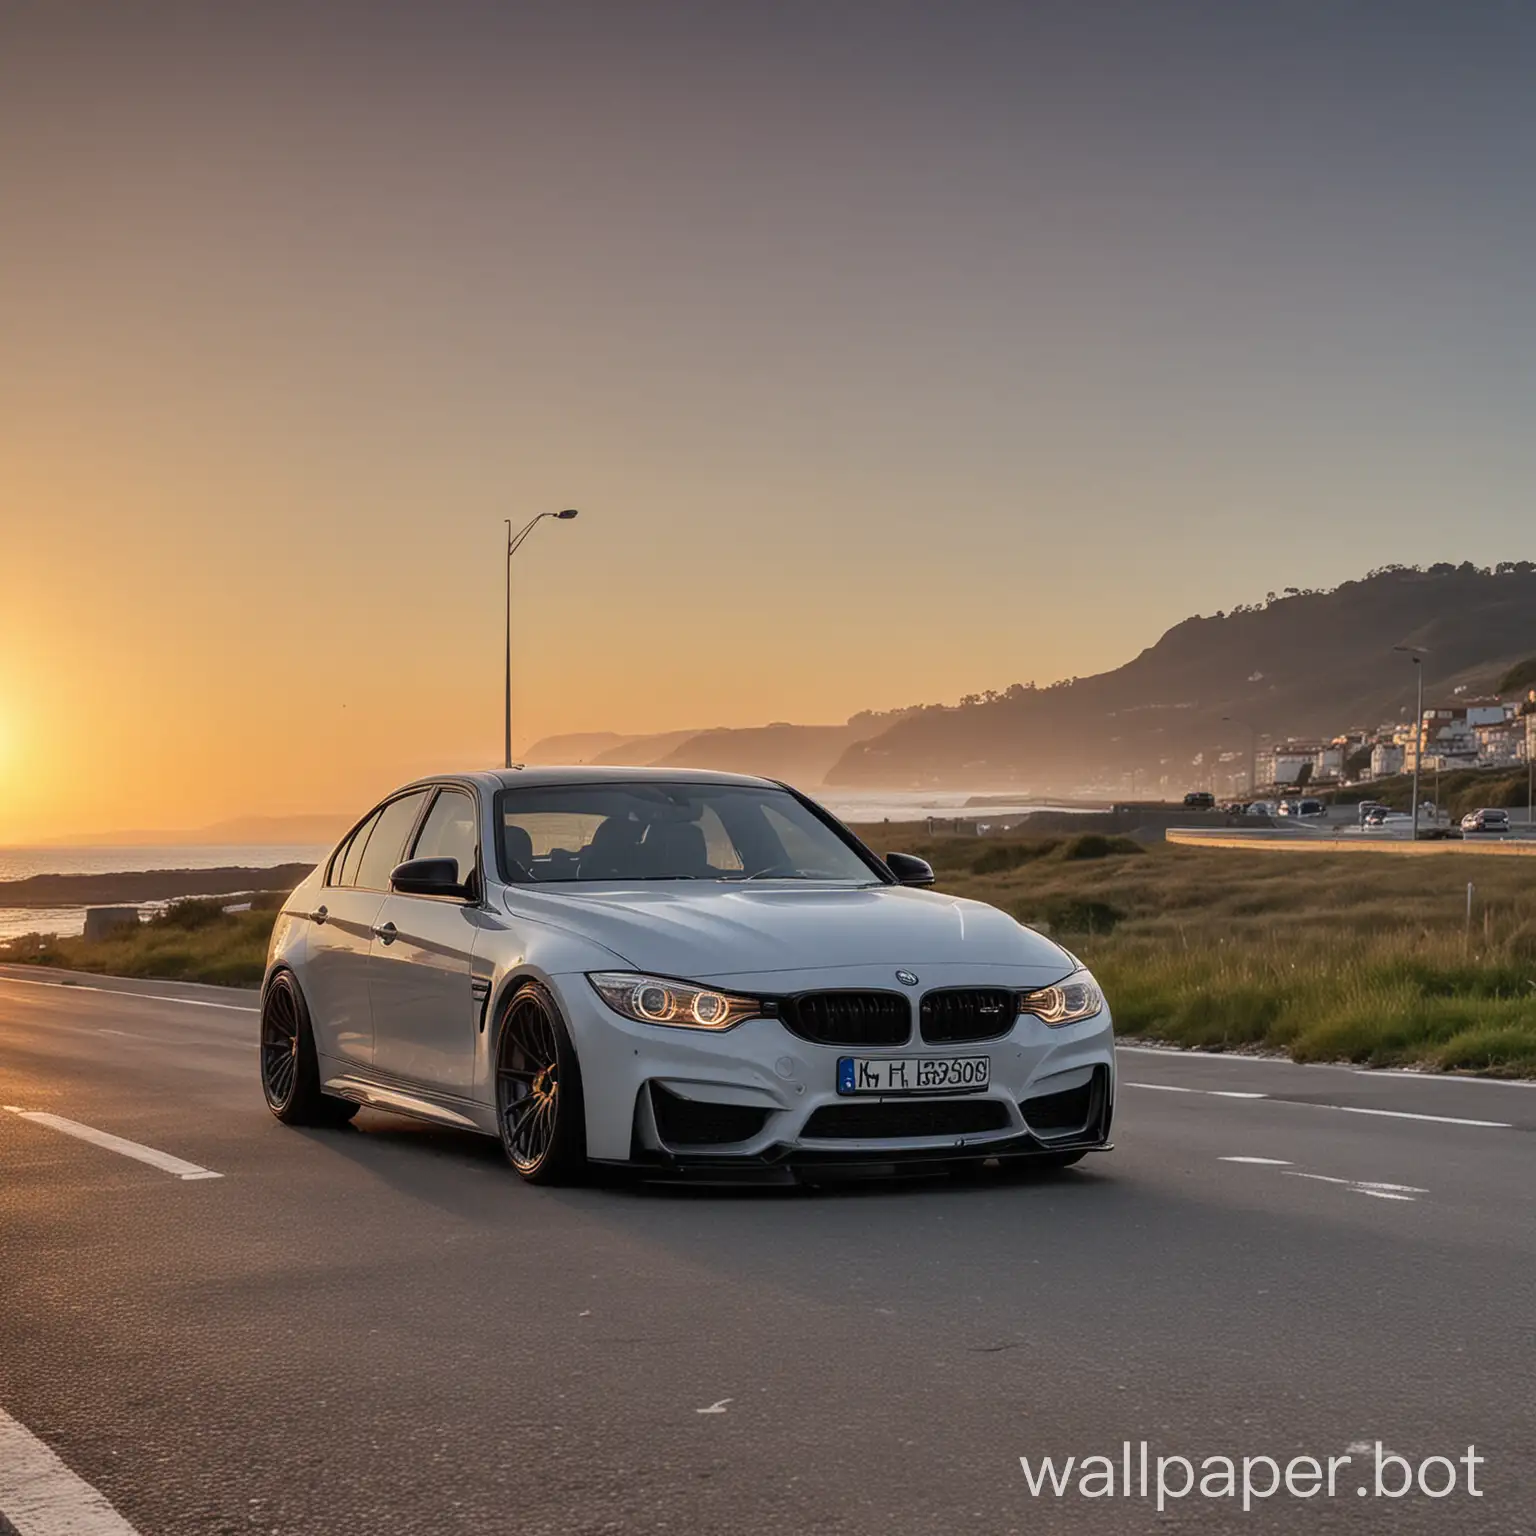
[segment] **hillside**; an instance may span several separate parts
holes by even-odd
[[[599,753],[621,746],[634,739],[615,732],[598,731],[571,733],[546,737],[535,742],[523,753],[522,760],[530,765],[569,765],[589,762]]]
[[[763,775],[805,785],[819,785],[850,746],[876,732],[879,726],[806,726],[778,723],[762,727],[717,730],[696,734],[656,761],[662,766],[702,768]]]
[[[549,737],[535,743],[525,756],[529,763],[657,766],[705,769],[756,774],[789,780],[802,785],[819,785],[849,747],[883,731],[904,712],[874,713],[865,711],[841,725],[800,725],[780,722],[758,727],[686,730],[627,737],[598,732]]]
[[[1184,620],[1122,668],[1042,689],[1018,684],[990,700],[920,710],[869,740],[852,744],[827,774],[827,783],[848,786],[992,786],[1061,791],[1119,781],[1132,770],[1182,777],[1201,753],[1248,750],[1248,730],[1222,721],[1228,714],[1276,737],[1325,735],[1412,717],[1414,668],[1393,646],[1407,643],[1424,649],[1426,702],[1447,699],[1458,686],[1473,694],[1492,691],[1516,666],[1536,654],[1536,565],[1522,561],[1487,571],[1469,565],[1385,569],[1327,591],[1289,591],[1260,605]]]

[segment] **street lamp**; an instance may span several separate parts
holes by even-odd
[[[1240,720],[1235,717],[1222,716],[1224,722],[1237,724],[1247,729],[1250,735],[1249,776],[1248,792],[1250,799],[1257,794],[1256,781],[1256,746],[1257,732],[1255,727],[1248,722]]]
[[[562,520],[574,519],[578,514],[577,509],[566,509],[556,512],[546,512],[536,515],[514,534],[511,519],[505,519],[507,530],[506,568],[505,665],[504,767],[511,769],[512,765],[512,689],[511,678],[512,656],[511,607],[511,558],[538,523],[547,518]]]
[[[1420,771],[1423,743],[1423,682],[1422,653],[1419,648],[1405,645],[1393,646],[1394,652],[1409,654],[1416,669],[1417,683],[1417,702],[1411,812],[1411,837],[1416,841],[1418,836],[1418,814]]]

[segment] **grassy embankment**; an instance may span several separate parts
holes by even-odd
[[[281,894],[269,894],[252,897],[252,911],[225,913],[222,900],[196,898],[176,903],[137,927],[122,927],[101,941],[30,935],[0,946],[0,962],[39,964],[110,975],[174,979],[232,986],[256,986],[264,973],[267,947]]]
[[[931,859],[943,889],[989,901],[1048,929],[1093,967],[1107,993],[1121,1033],[1210,1049],[1266,1047],[1305,1061],[1334,1060],[1536,1076],[1536,872],[1523,860],[1484,860],[1452,854],[1426,861],[1319,854],[1300,861],[1261,852],[1138,844],[1129,839],[1083,834],[1061,839],[881,838]],[[1475,883],[1470,927],[1467,921],[1467,882]]]
[[[1484,806],[1509,808],[1513,822],[1524,822],[1530,786],[1526,769],[1522,766],[1494,769],[1456,769],[1439,774],[1427,769],[1420,778],[1420,796],[1433,801],[1454,820]],[[1406,813],[1411,805],[1412,775],[1399,775],[1322,793],[1323,800],[1354,805],[1369,799]]]
[[[1156,845],[1094,834],[1055,838],[927,837],[919,827],[869,829],[877,846],[917,852],[935,864],[940,889],[985,899],[1049,930],[1092,965],[1105,987],[1122,1033],[1206,1048],[1262,1047],[1286,1051],[1298,1060],[1346,1060],[1377,1065],[1408,1064],[1486,1073],[1536,1076],[1536,873],[1530,862],[1448,854],[1430,861],[1319,854],[1300,860],[1247,851]],[[253,985],[261,976],[272,911],[222,914],[216,902],[191,902],[101,943],[22,941],[0,957],[116,974]],[[1472,924],[1466,926],[1467,881],[1475,882]]]

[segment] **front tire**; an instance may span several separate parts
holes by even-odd
[[[518,986],[503,1014],[498,1040],[496,1082],[497,1121],[504,1151],[519,1177],[532,1184],[573,1183],[586,1172],[585,1115],[579,1064],[567,1030],[552,996],[540,984],[530,981]]]
[[[268,1107],[278,1120],[288,1125],[337,1127],[350,1121],[360,1106],[321,1092],[317,1055],[307,1004],[292,972],[280,971],[271,977],[261,999],[260,1060],[262,1088]]]

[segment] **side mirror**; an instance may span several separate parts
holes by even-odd
[[[457,860],[450,858],[421,858],[405,862],[395,867],[390,876],[391,889],[398,894],[449,897],[466,900],[470,894],[469,886],[460,882]]]
[[[936,882],[932,866],[920,857],[898,852],[885,854],[885,863],[901,885],[908,886],[931,886]]]

